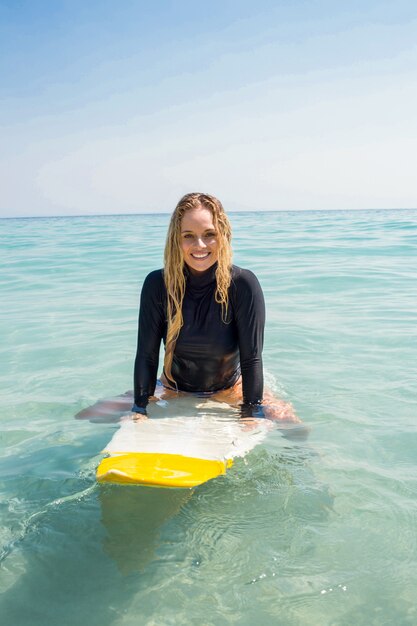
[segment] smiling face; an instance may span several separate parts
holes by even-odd
[[[205,271],[211,267],[218,259],[218,249],[217,234],[214,226],[212,213],[209,209],[199,206],[184,213],[181,223],[181,247],[185,262],[192,273],[196,273]]]

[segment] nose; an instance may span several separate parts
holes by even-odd
[[[204,240],[203,237],[197,237],[196,240],[196,246],[199,248],[206,248],[207,246],[207,245]]]

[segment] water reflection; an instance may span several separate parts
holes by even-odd
[[[173,518],[188,501],[192,496],[192,490],[177,490],[151,488],[136,486],[102,485],[99,490],[99,500],[101,508],[101,520],[106,531],[106,535],[103,541],[103,547],[106,554],[114,560],[120,572],[125,575],[129,574],[135,571],[142,571],[154,558],[161,528],[165,522]]]

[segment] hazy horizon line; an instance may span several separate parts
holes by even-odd
[[[345,209],[270,209],[236,210],[227,210],[228,214],[272,213],[304,213],[353,212],[386,211],[417,211],[417,206],[407,208],[401,207],[383,208],[373,207],[369,208]],[[173,212],[171,211],[144,211],[136,213],[95,213],[73,214],[41,215],[0,216],[0,219],[48,219],[71,218],[90,218],[94,217],[98,218],[107,217],[127,217],[145,215],[153,215],[158,216],[165,215],[169,215]]]

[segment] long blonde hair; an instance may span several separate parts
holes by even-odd
[[[164,280],[167,292],[167,333],[164,364],[164,371],[167,378],[175,384],[171,371],[174,351],[177,339],[183,323],[182,307],[186,284],[184,269],[185,264],[181,244],[181,222],[186,211],[202,207],[211,211],[213,218],[213,222],[217,237],[218,258],[216,272],[216,284],[215,301],[222,306],[222,320],[226,321],[228,306],[228,292],[231,281],[231,265],[232,261],[231,238],[231,229],[229,221],[220,201],[213,196],[201,193],[189,193],[180,199],[172,215],[167,235],[164,257]]]

